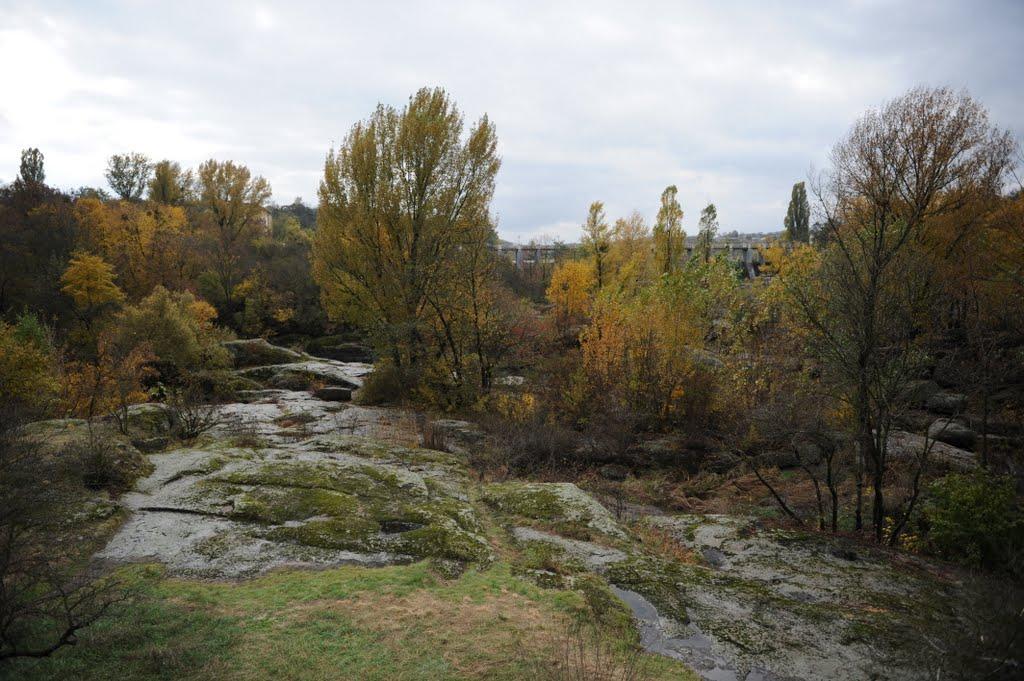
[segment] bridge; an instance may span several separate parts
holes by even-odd
[[[494,249],[510,260],[517,270],[542,265],[550,265],[576,252],[581,248],[581,244],[519,244],[501,241]],[[712,257],[723,255],[731,261],[741,265],[746,276],[751,279],[759,276],[761,266],[766,263],[760,247],[767,245],[766,239],[720,238],[712,242]],[[697,243],[697,237],[688,237],[684,240],[685,253],[682,258],[684,262],[692,257]]]

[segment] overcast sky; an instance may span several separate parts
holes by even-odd
[[[497,126],[503,163],[493,207],[502,237],[521,240],[543,236],[574,239],[591,200],[604,200],[611,218],[637,209],[652,219],[663,187],[678,184],[687,230],[693,233],[702,206],[715,202],[724,232],[779,230],[792,184],[827,162],[827,151],[861,112],[919,84],[966,88],[989,107],[993,121],[1024,140],[1024,0],[785,2],[522,2],[274,2],[160,1],[60,2],[0,0],[0,182],[14,179],[22,147],[37,146],[46,154],[47,181],[63,188],[104,185],[103,172],[109,154],[131,150],[193,166],[209,157],[240,161],[268,179],[280,204],[300,196],[313,204],[324,154],[379,102],[400,105],[421,85],[443,85],[471,121],[486,112]]]

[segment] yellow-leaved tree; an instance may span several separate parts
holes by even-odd
[[[115,282],[116,277],[113,266],[101,257],[87,252],[79,251],[74,254],[61,278],[62,291],[71,297],[84,323],[88,327],[101,311],[118,305],[124,301],[124,294]]]
[[[593,262],[589,260],[567,260],[559,264],[553,272],[546,294],[549,301],[553,304],[557,322],[563,330],[582,322],[588,313],[593,300],[596,286],[596,279]]]
[[[466,343],[461,334],[482,335],[481,325],[494,317],[480,312],[490,304],[481,274],[492,270],[488,245],[495,236],[489,208],[499,164],[495,128],[485,115],[463,136],[463,117],[443,89],[421,89],[401,109],[380,105],[369,118],[355,125],[340,148],[328,154],[321,183],[317,231],[313,246],[313,275],[320,286],[325,309],[332,318],[355,323],[372,333],[380,353],[407,388],[421,383],[426,373],[449,382],[458,393],[477,367],[488,363],[479,357],[483,343]],[[486,383],[486,373],[481,373],[479,383]]]

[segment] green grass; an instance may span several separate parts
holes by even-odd
[[[321,571],[284,571],[242,582],[216,582],[167,578],[160,567],[143,566],[121,569],[116,575],[135,590],[135,596],[111,615],[81,633],[79,644],[42,660],[22,660],[0,670],[0,677],[31,680],[72,679],[79,680],[240,679],[514,679],[535,677],[538,666],[557,657],[557,643],[571,614],[580,612],[592,598],[578,591],[546,590],[514,575],[504,562],[485,570],[470,570],[457,580],[443,580],[423,562],[411,565],[376,568],[344,567]],[[654,678],[692,678],[687,670],[669,660],[650,658]]]

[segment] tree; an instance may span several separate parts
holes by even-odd
[[[721,325],[737,297],[738,279],[727,261],[716,260],[681,269],[673,276],[660,278],[632,295],[608,289],[601,291],[590,310],[591,321],[580,334],[582,357],[581,378],[586,388],[579,392],[586,409],[598,410],[604,416],[620,412],[629,414],[648,427],[684,423],[693,427],[704,427],[711,410],[716,362],[706,360],[704,344],[713,324]]]
[[[786,238],[790,241],[806,243],[810,243],[810,210],[804,182],[800,182],[793,185],[791,198],[784,221]]]
[[[59,291],[59,279],[65,268],[75,240],[75,222],[68,196],[38,181],[42,177],[40,164],[37,171],[26,169],[27,177],[34,180],[26,181],[21,178],[0,188],[0,294],[0,313],[6,314],[12,311],[34,310],[49,318],[66,314],[69,309]]]
[[[150,201],[171,205],[182,205],[190,200],[194,181],[191,170],[183,171],[178,163],[163,159],[154,166],[153,175],[148,184],[148,197]]]
[[[717,211],[714,204],[709,204],[702,211],[699,223],[699,229],[695,251],[695,255],[699,255],[703,262],[708,262],[711,258],[713,242],[716,236],[718,229]]]
[[[243,277],[238,264],[242,247],[251,240],[258,225],[262,224],[265,211],[264,206],[271,196],[270,184],[260,176],[253,177],[247,167],[229,161],[221,162],[210,159],[199,166],[197,187],[199,206],[204,212],[209,222],[208,237],[211,244],[211,262],[220,294],[220,304],[223,311],[230,311],[233,306],[233,290]]]
[[[609,260],[619,286],[625,288],[635,287],[641,285],[649,280],[651,264],[651,245],[650,230],[641,214],[634,210],[627,218],[620,218],[615,221],[612,231],[612,242]]]
[[[152,170],[152,166],[148,158],[142,154],[133,152],[124,154],[117,154],[110,157],[105,175],[110,186],[121,199],[127,201],[136,201],[140,199],[148,183]]]
[[[342,146],[328,154],[319,193],[318,228],[313,243],[313,273],[322,290],[323,305],[332,318],[350,321],[371,332],[383,354],[406,379],[416,382],[433,347],[437,356],[454,349],[452,340],[434,333],[438,315],[465,306],[456,286],[477,275],[467,269],[483,261],[465,256],[475,252],[495,238],[489,208],[499,164],[494,127],[485,115],[463,136],[463,117],[443,89],[424,89],[413,95],[402,109],[380,105],[369,118],[354,125]]]
[[[661,196],[661,204],[653,231],[656,265],[661,274],[669,274],[675,271],[682,256],[685,234],[682,228],[683,212],[676,198],[678,191],[674,184],[665,189]]]
[[[589,206],[587,219],[583,226],[583,244],[594,263],[594,272],[598,289],[602,288],[607,281],[608,275],[608,255],[611,245],[611,232],[605,216],[602,202],[596,201]]]
[[[548,300],[554,305],[556,316],[564,328],[581,321],[589,310],[596,282],[593,264],[589,261],[577,260],[568,260],[558,265],[552,275],[546,294]]]
[[[886,512],[884,488],[888,466],[888,439],[897,406],[908,382],[919,374],[925,342],[921,313],[934,309],[936,289],[927,245],[939,222],[960,213],[965,230],[977,225],[977,216],[991,210],[1003,184],[1014,144],[1008,134],[990,126],[985,108],[965,94],[957,95],[947,89],[915,88],[879,110],[865,113],[831,152],[832,170],[823,176],[815,189],[825,215],[830,238],[814,277],[778,275],[792,305],[796,323],[804,329],[810,349],[822,365],[827,379],[850,409],[861,460],[870,476],[873,493],[872,521],[877,542],[883,539]],[[970,207],[972,219],[961,213]],[[860,527],[859,503],[856,521]]]
[[[67,458],[44,450],[43,442],[26,434],[25,427],[28,417],[9,402],[7,394],[0,391],[0,586],[0,671],[16,657],[39,658],[48,656],[63,647],[76,644],[78,632],[99,620],[112,605],[126,598],[126,593],[110,578],[90,579],[86,572],[74,573],[71,568],[85,557],[72,548],[72,537],[68,536],[69,509],[78,507],[81,492],[71,489]]]
[[[226,352],[219,342],[223,339],[213,323],[217,316],[216,309],[190,292],[172,292],[158,285],[150,294],[136,305],[125,306],[113,323],[117,330],[116,344],[121,347],[134,347],[146,344],[150,350],[173,375],[164,378],[172,378],[202,369],[227,366],[228,360]]]
[[[36,417],[44,415],[56,395],[58,383],[53,350],[47,338],[41,338],[35,333],[26,333],[27,327],[36,318],[25,316],[15,326],[0,321],[0,392],[4,397],[5,403],[22,415]]]
[[[45,179],[44,162],[44,157],[38,148],[29,148],[21,151],[21,159],[18,179],[23,183],[27,185],[42,185]]]
[[[74,211],[79,227],[79,242],[82,247],[100,254],[115,267],[119,280],[129,297],[136,299],[145,295],[157,284],[168,286],[185,283],[183,269],[187,269],[187,260],[195,257],[187,252],[187,219],[184,208],[153,203],[143,204],[123,201],[103,202],[94,198],[82,198],[75,203]]]
[[[105,308],[120,304],[124,299],[124,294],[116,284],[113,267],[99,256],[84,252],[77,252],[72,258],[61,279],[63,284],[62,291],[73,299],[87,326],[99,311]]]

